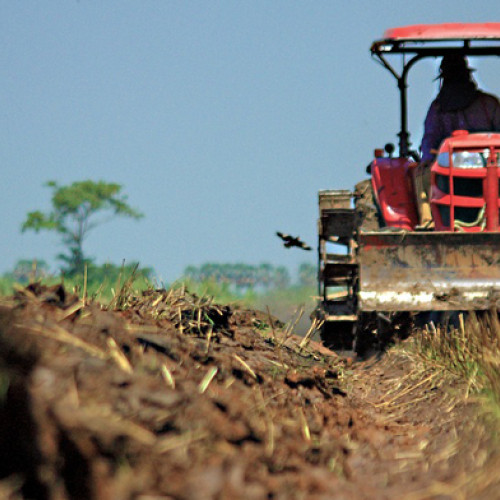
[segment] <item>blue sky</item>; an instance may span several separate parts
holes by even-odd
[[[50,179],[62,184],[87,179],[121,183],[131,205],[145,213],[143,220],[116,219],[93,230],[85,244],[85,251],[100,263],[138,260],[143,266],[152,266],[162,281],[171,282],[180,276],[185,267],[209,261],[283,264],[294,270],[303,261],[315,262],[315,253],[284,249],[274,233],[278,230],[298,235],[315,247],[318,189],[349,188],[363,178],[374,149],[396,141],[398,122],[398,95],[393,78],[370,58],[369,47],[389,27],[419,23],[500,21],[499,1],[423,1],[402,4],[392,1],[210,1],[52,0],[48,2],[0,1],[1,106],[0,111],[1,212],[0,273],[11,269],[19,258],[42,258],[56,269],[55,255],[63,250],[55,234],[19,232],[27,211],[50,208],[50,190],[43,186]],[[436,91],[436,63],[425,60],[410,74],[410,128],[414,145],[419,146],[426,109]],[[473,61],[480,84],[488,90],[500,95],[500,62]]]

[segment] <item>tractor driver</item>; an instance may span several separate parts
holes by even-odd
[[[429,201],[430,195],[430,167],[438,148],[443,140],[451,135],[454,130],[465,130],[472,132],[500,131],[500,102],[495,96],[481,91],[472,77],[473,69],[469,68],[466,58],[459,54],[454,53],[443,56],[438,77],[441,81],[440,91],[428,110],[424,125],[424,133],[421,145],[422,160],[415,170],[415,179],[420,228],[432,228],[433,224]]]

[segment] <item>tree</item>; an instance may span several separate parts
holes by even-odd
[[[102,182],[87,181],[75,182],[67,186],[60,186],[54,181],[47,182],[46,186],[52,189],[52,211],[45,213],[38,211],[28,213],[26,221],[22,224],[22,231],[31,230],[38,232],[42,230],[54,231],[60,234],[68,253],[58,255],[59,259],[65,262],[67,266],[64,270],[68,275],[72,275],[83,272],[84,263],[90,261],[84,257],[83,243],[89,232],[97,226],[105,222],[106,220],[95,220],[95,215],[107,212],[111,218],[115,216],[125,216],[138,219],[144,216],[126,203],[126,196],[120,194],[122,188],[119,184]]]
[[[263,287],[267,289],[272,284],[273,272],[273,266],[268,263],[262,263],[258,266],[257,273],[257,283]]]
[[[298,271],[299,285],[303,287],[314,287],[317,282],[317,269],[315,265],[305,262],[299,265]]]
[[[285,266],[277,266],[274,271],[273,282],[275,287],[281,289],[287,289],[290,285],[290,276],[288,270]]]

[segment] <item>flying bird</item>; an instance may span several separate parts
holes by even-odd
[[[309,251],[313,249],[305,243],[301,241],[299,237],[295,237],[287,234],[284,234],[280,232],[276,232],[276,235],[284,241],[284,245],[286,248],[297,247]]]

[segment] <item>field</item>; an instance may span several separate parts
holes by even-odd
[[[284,324],[268,312],[218,304],[208,295],[193,295],[182,287],[133,293],[124,289],[107,307],[69,293],[61,286],[30,285],[0,302],[0,497],[16,499],[261,499],[500,499],[500,456],[498,449],[500,375],[498,351],[500,331],[496,314],[470,320],[454,332],[418,331],[406,341],[362,362],[340,357],[314,340],[313,329],[304,336],[296,336],[292,324]]]

